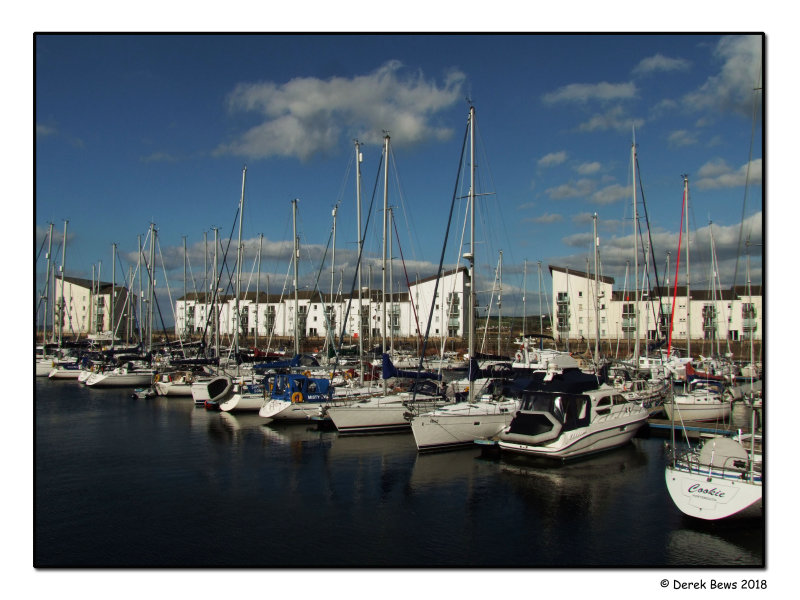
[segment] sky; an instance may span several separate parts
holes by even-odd
[[[392,248],[394,290],[405,290],[406,282],[435,273],[442,252],[452,198],[457,196],[444,262],[450,268],[466,250],[462,243],[468,179],[457,179],[470,103],[476,110],[476,263],[482,291],[493,288],[502,251],[503,314],[538,314],[538,289],[549,290],[549,265],[594,271],[593,214],[597,214],[600,274],[615,278],[617,289],[631,288],[634,275],[632,143],[637,150],[637,212],[641,229],[649,228],[660,283],[674,282],[685,173],[689,181],[689,238],[693,289],[710,289],[712,245],[719,266],[717,285],[745,284],[748,252],[752,284],[761,284],[763,231],[761,91],[762,37],[758,35],[545,35],[432,34],[398,35],[143,35],[42,35],[35,36],[35,237],[37,289],[43,286],[48,225],[54,223],[53,257],[60,264],[64,223],[67,219],[66,275],[112,281],[112,244],[117,246],[116,282],[136,266],[139,235],[145,244],[150,223],[157,229],[156,264],[158,293],[174,300],[184,293],[184,238],[188,291],[203,291],[205,266],[212,261],[214,227],[224,249],[230,244],[228,268],[234,270],[244,167],[242,289],[254,291],[261,245],[260,290],[279,294],[289,273],[293,199],[298,199],[297,227],[301,245],[300,276],[302,289],[330,290],[332,211],[337,206],[334,288],[350,292],[357,255],[357,219],[353,140],[361,142],[363,228],[373,202],[362,264],[373,265],[372,287],[379,288],[382,245],[383,166],[381,160],[384,131],[390,136],[388,202],[395,217],[396,237]]]

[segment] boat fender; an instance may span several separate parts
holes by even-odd
[[[291,402],[294,403],[301,403],[302,401],[302,394],[299,392],[294,392],[291,397]]]

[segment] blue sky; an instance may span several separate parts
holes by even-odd
[[[189,249],[190,289],[203,287],[204,233],[216,226],[225,244],[234,226],[244,164],[247,168],[243,229],[246,273],[252,272],[260,234],[264,234],[261,290],[270,274],[270,292],[279,293],[288,270],[292,199],[298,198],[303,286],[313,285],[332,225],[331,210],[338,202],[336,270],[345,269],[343,288],[349,292],[356,240],[353,138],[362,141],[363,208],[366,214],[378,173],[383,131],[389,130],[392,151],[389,196],[409,277],[430,275],[438,262],[456,177],[470,99],[477,109],[479,193],[478,264],[488,289],[502,249],[504,314],[522,314],[523,261],[528,261],[528,314],[539,310],[530,300],[537,288],[536,262],[541,260],[548,289],[547,264],[593,270],[591,214],[598,213],[601,272],[624,286],[626,260],[632,262],[631,146],[634,126],[642,183],[661,280],[671,251],[670,279],[674,277],[684,173],[689,174],[693,288],[709,288],[710,221],[722,285],[732,283],[744,214],[743,236],[760,245],[763,240],[762,163],[762,108],[759,95],[753,131],[753,88],[760,82],[761,36],[702,35],[439,35],[41,35],[35,40],[35,249],[38,253],[49,222],[54,222],[56,248],[68,218],[67,275],[89,277],[100,262],[102,280],[111,280],[112,242],[119,248],[117,274],[134,264],[138,238],[153,221],[159,231],[158,282],[163,288],[162,257],[174,299],[183,292],[183,236]],[[376,211],[366,236],[366,251],[372,260],[380,256],[381,214]],[[445,260],[449,267],[455,263],[463,222],[463,205],[459,203]],[[750,246],[752,283],[762,282],[762,246]],[[403,267],[395,244],[395,276],[402,287]],[[744,255],[740,254],[736,283],[745,284]],[[45,268],[43,253],[36,264],[38,288]],[[319,284],[325,292],[331,284],[328,265]],[[381,281],[376,265],[374,286]]]

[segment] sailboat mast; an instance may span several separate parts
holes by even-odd
[[[523,294],[522,298],[523,306],[522,338],[523,342],[524,342],[526,331],[526,297],[527,275],[527,260],[525,258],[523,268]]]
[[[544,333],[543,326],[542,299],[542,268],[541,261],[537,261],[538,277],[538,285],[539,307],[539,320],[540,328],[539,332],[541,336]],[[544,348],[543,347],[543,338],[540,337],[540,349]],[[552,332],[552,319],[551,321],[551,334]]]
[[[469,193],[470,215],[470,249],[467,258],[469,262],[470,293],[469,308],[469,317],[468,354],[471,367],[474,358],[475,336],[475,242],[475,212],[474,208],[475,198],[475,133],[474,129],[475,123],[475,111],[474,106],[470,106],[469,118],[470,128],[470,184]],[[474,401],[474,386],[469,384],[468,399],[470,403]]]
[[[214,227],[214,252],[213,263],[214,275],[212,283],[214,289],[212,297],[214,316],[215,351],[215,358],[219,358],[220,353],[219,338],[219,304],[220,300],[217,296],[218,282],[217,276],[218,262],[218,228]]]
[[[296,225],[296,221],[297,205],[298,199],[292,200],[293,214],[293,230],[294,246],[293,250],[294,298],[294,337],[295,355],[300,354],[299,333],[299,309],[298,286],[298,269],[299,247]]]
[[[138,338],[140,346],[144,341],[142,328],[143,324],[142,303],[143,298],[141,261],[142,257],[142,244],[141,235],[137,235],[138,245],[137,267],[139,288],[137,307],[138,323]]]
[[[395,304],[393,286],[393,239],[392,232],[394,227],[393,214],[392,208],[389,208],[389,240],[388,244],[389,292],[389,326],[390,356],[394,357],[394,326],[393,328]]]
[[[60,349],[63,341],[63,328],[64,320],[66,317],[66,310],[64,294],[65,259],[67,234],[67,228],[68,220],[64,220],[64,232],[62,248],[61,275],[61,292],[59,326],[58,345]]]
[[[47,262],[45,282],[44,297],[43,326],[42,339],[44,345],[47,341],[47,330],[48,310],[52,310],[53,302],[50,302],[50,273],[52,250],[52,242],[53,224],[52,221],[49,225],[48,238],[48,243]]]
[[[187,255],[186,236],[182,236],[183,242],[183,271],[184,269],[183,277],[184,289],[183,298],[184,316],[183,323],[184,325],[182,338],[187,340],[188,326],[188,322],[187,315],[188,317],[187,302]]]
[[[360,259],[356,267],[357,271],[358,289],[358,313],[357,324],[359,352],[359,383],[363,386],[363,318],[362,313],[363,309],[362,270]],[[360,167],[362,160],[359,141],[355,139],[356,167],[356,190],[357,212],[357,233],[358,255],[361,256],[363,243],[361,225],[361,171]]]
[[[600,337],[599,314],[599,282],[598,263],[599,241],[597,233],[597,221],[598,217],[597,213],[594,213],[593,218],[593,233],[595,284],[595,292],[594,296],[595,300],[595,361],[599,362],[599,341]]]
[[[389,144],[390,136],[385,131],[384,142],[384,180],[383,225],[382,262],[381,268],[382,272],[381,332],[381,340],[382,354],[386,352],[386,287],[387,245],[388,198],[388,181],[389,159]],[[385,395],[387,391],[387,381],[383,378],[383,389]]]
[[[148,315],[148,353],[152,352],[153,323],[154,313],[154,304],[155,268],[154,262],[155,256],[155,241],[156,231],[153,223],[150,224],[150,250],[149,269],[150,275]]]
[[[110,323],[111,333],[111,348],[114,349],[115,333],[115,303],[116,293],[115,276],[116,254],[116,243],[112,243],[112,274],[111,305],[111,319]]]
[[[498,274],[499,278],[498,299],[498,325],[497,348],[497,353],[499,357],[501,354],[501,328],[502,318],[501,314],[502,302],[502,272],[503,252],[502,249],[499,253],[499,259]]]
[[[691,306],[690,283],[689,238],[689,224],[688,217],[689,213],[688,208],[689,199],[688,192],[688,175],[684,175],[684,196],[686,200],[684,204],[684,216],[686,239],[686,323],[687,345],[687,354],[686,358],[691,358]]]
[[[333,208],[332,213],[333,222],[332,241],[331,279],[330,294],[330,302],[329,306],[331,307],[330,313],[331,317],[327,323],[331,333],[329,342],[335,346],[335,323],[330,322],[335,318],[334,297],[335,271],[336,229],[336,224],[338,205]]]
[[[634,356],[634,364],[638,367],[640,349],[639,312],[638,264],[638,221],[637,210],[636,187],[636,158],[635,131],[631,149],[632,165],[632,186],[633,208],[634,271],[633,281],[634,283],[634,309],[635,331]]]
[[[259,298],[260,294],[260,287],[261,265],[262,255],[263,237],[263,233],[261,233],[259,239],[258,268],[258,276],[256,282],[256,296],[254,322],[255,325],[254,330],[254,348],[257,349],[258,343],[259,316],[260,306]]]
[[[243,168],[242,179],[242,184],[239,211],[238,241],[237,248],[237,268],[236,283],[235,316],[234,347],[236,361],[237,377],[239,374],[239,341],[241,321],[240,306],[242,261],[244,256],[242,245],[243,209],[245,191],[246,171],[247,169],[246,164]]]

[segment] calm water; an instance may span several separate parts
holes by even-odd
[[[765,565],[763,521],[701,523],[684,516],[673,506],[664,482],[666,455],[663,438],[637,439],[628,447],[576,463],[554,466],[534,462],[487,459],[476,449],[418,456],[412,434],[345,437],[310,424],[270,425],[256,415],[238,416],[196,408],[191,399],[132,400],[127,390],[95,390],[76,383],[35,379],[35,566],[308,566],[449,566],[568,567],[601,566],[761,566]],[[750,418],[738,407],[737,418],[746,425]]]

